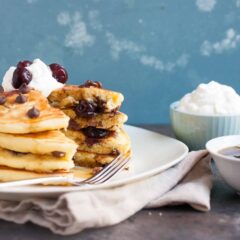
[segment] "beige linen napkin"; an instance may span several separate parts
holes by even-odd
[[[9,201],[0,201],[0,218],[6,220],[22,224],[29,221],[44,227],[49,228],[52,232],[63,235],[68,235],[77,233],[87,228],[100,227],[116,224],[126,219],[144,207],[158,207],[171,204],[182,204],[186,203],[190,205],[194,208],[201,211],[208,211],[210,208],[210,193],[212,185],[212,176],[210,168],[210,157],[206,151],[203,150],[195,152],[191,152],[182,162],[160,174],[141,181],[109,189],[87,191],[70,193],[63,195],[58,199],[30,199],[19,202]]]

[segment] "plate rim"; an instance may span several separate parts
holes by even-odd
[[[108,182],[97,185],[88,185],[75,187],[61,186],[41,186],[36,188],[30,187],[18,187],[4,188],[0,189],[0,194],[30,194],[35,195],[43,193],[44,194],[56,194],[73,192],[80,191],[87,191],[92,190],[112,188],[146,179],[146,178],[154,176],[160,173],[165,170],[166,170],[180,162],[186,157],[189,151],[188,147],[182,142],[176,139],[157,132],[153,131],[140,127],[134,126],[127,124],[123,127],[128,128],[134,128],[135,130],[139,130],[157,134],[164,137],[164,138],[168,138],[176,142],[182,146],[184,150],[183,154],[175,159],[170,161],[163,165],[143,172],[132,176],[121,178],[123,179],[117,179],[111,182]]]

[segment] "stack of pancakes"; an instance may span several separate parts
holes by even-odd
[[[48,98],[51,105],[60,109],[66,113],[70,118],[69,126],[65,134],[72,139],[78,144],[78,149],[74,157],[74,161],[76,165],[87,167],[96,167],[103,166],[113,160],[118,154],[130,151],[130,139],[123,129],[123,125],[127,120],[127,116],[119,111],[119,110],[124,99],[123,94],[103,89],[99,82],[88,81],[84,84],[79,86],[73,85],[65,85],[63,88],[53,91]]]
[[[47,100],[39,91],[31,90],[25,86],[15,91],[0,93],[0,177],[0,181],[8,181],[22,179],[56,175],[66,175],[70,174],[70,169],[74,167],[72,159],[76,151],[77,147],[73,140],[69,139],[62,133],[61,129],[67,128],[69,119],[63,112],[50,106]]]

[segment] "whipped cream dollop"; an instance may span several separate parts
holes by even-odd
[[[180,111],[202,115],[229,115],[240,114],[240,97],[232,87],[225,85],[219,83],[214,81],[212,81],[207,84],[201,84],[191,93],[186,94],[180,101],[177,109]]]
[[[52,72],[49,66],[39,59],[35,59],[32,64],[25,68],[32,74],[32,79],[28,85],[30,87],[36,90],[39,90],[46,97],[48,97],[51,92],[56,89],[60,88],[65,84],[63,84],[59,82],[52,76]],[[8,91],[15,90],[15,89],[12,84],[12,80],[14,71],[15,71],[16,67],[11,66],[4,75],[2,85],[4,89],[4,91]]]

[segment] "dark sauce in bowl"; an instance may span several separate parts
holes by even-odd
[[[240,146],[232,146],[234,147],[229,147],[219,150],[219,152],[222,156],[223,155],[236,158],[236,159],[240,159]]]

